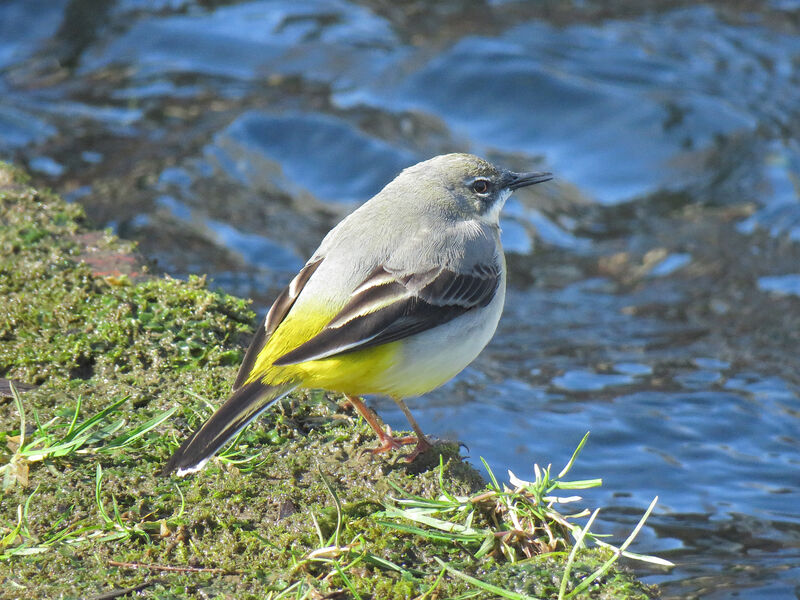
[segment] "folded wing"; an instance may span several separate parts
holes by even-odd
[[[500,282],[500,266],[495,264],[478,264],[467,272],[456,272],[445,267],[438,267],[411,274],[396,272],[385,266],[378,267],[355,289],[348,302],[320,333],[272,363],[277,367],[326,358],[399,340],[435,327],[477,308],[488,306],[495,294]]]

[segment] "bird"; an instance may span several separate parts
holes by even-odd
[[[379,453],[417,444],[406,459],[409,463],[432,446],[403,400],[422,395],[450,380],[476,358],[495,333],[504,304],[506,285],[506,265],[500,238],[499,214],[512,191],[553,179],[548,172],[515,172],[500,168],[473,154],[455,153],[439,155],[404,169],[378,193],[347,216],[326,235],[317,250],[275,300],[255,334],[236,377],[230,397],[173,453],[163,472],[184,475],[198,471],[231,439],[257,416],[298,387],[342,393],[375,432],[380,444],[372,452]],[[362,395],[391,396],[405,415],[416,436],[396,437],[362,402]]]

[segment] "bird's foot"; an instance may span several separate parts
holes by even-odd
[[[433,447],[431,443],[423,436],[415,436],[393,437],[391,429],[387,424],[386,429],[380,437],[381,445],[376,448],[371,450],[372,454],[378,454],[401,448],[404,445],[416,444],[414,450],[404,458],[406,462],[411,463],[420,455]]]
[[[418,442],[417,438],[413,436],[398,437],[394,437],[390,426],[386,425],[386,431],[381,431],[379,438],[381,445],[371,450],[371,454],[378,454],[398,449],[405,445],[413,444]]]
[[[423,436],[416,439],[417,445],[411,453],[405,457],[405,461],[409,463],[413,462],[419,455],[433,448],[433,445]]]

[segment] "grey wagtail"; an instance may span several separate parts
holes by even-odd
[[[424,394],[450,380],[476,358],[493,336],[503,308],[506,283],[506,265],[500,240],[499,215],[506,200],[515,189],[550,180],[552,174],[540,172],[517,173],[504,170],[470,154],[447,154],[408,167],[378,193],[333,228],[307,263],[276,299],[250,345],[233,386],[233,394],[174,454],[164,470],[182,475],[199,470],[232,437],[263,411],[297,387],[323,389],[343,393],[376,432],[381,445],[372,452],[382,452],[416,442],[408,462],[431,446],[402,399]],[[416,437],[395,438],[359,398],[363,394],[388,395],[398,403],[416,433]]]

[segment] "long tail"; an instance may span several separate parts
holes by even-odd
[[[200,470],[226,443],[262,412],[293,390],[297,385],[289,384],[277,386],[266,386],[256,381],[238,388],[219,409],[177,449],[163,470],[164,475],[175,471],[181,476]]]

